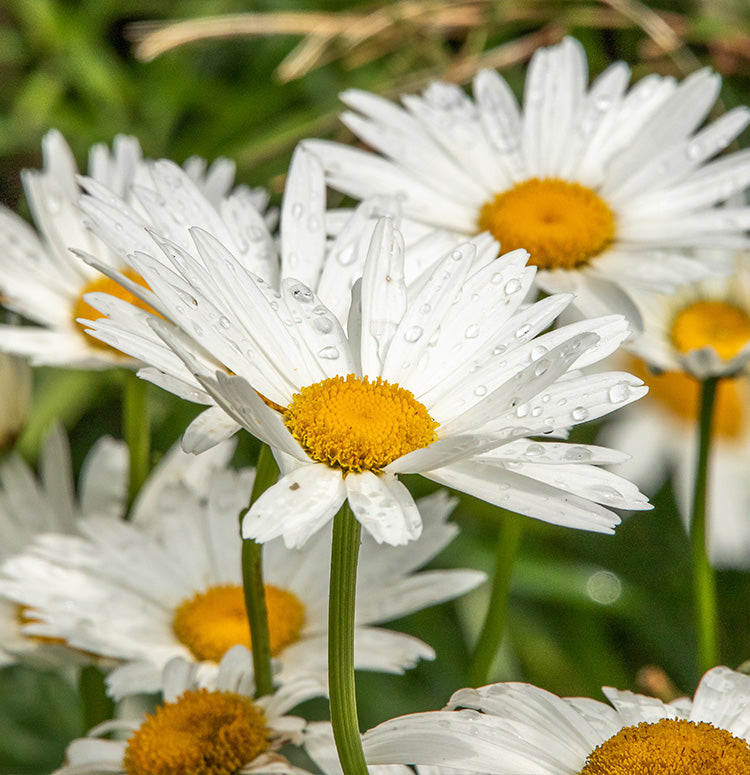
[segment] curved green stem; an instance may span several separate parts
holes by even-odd
[[[520,545],[524,518],[514,513],[505,511],[500,514],[499,537],[496,552],[494,573],[490,598],[484,623],[476,644],[469,669],[469,685],[476,687],[486,684],[504,632],[508,608],[510,587],[513,569]]]
[[[263,577],[262,552],[262,545],[251,539],[242,539],[242,564],[243,586],[246,611],[251,635],[252,654],[257,697],[273,693],[273,684],[267,610]],[[262,444],[257,463],[256,472],[249,505],[253,504],[265,490],[275,483],[278,475],[278,468],[269,447]]]
[[[698,665],[701,675],[710,668],[718,664],[718,622],[715,573],[709,561],[707,550],[707,530],[706,517],[707,485],[713,412],[718,378],[707,378],[702,384],[700,410],[698,421],[698,451],[690,527],[690,536],[692,551],[695,601],[698,633]]]
[[[330,577],[328,662],[329,674],[330,714],[337,750],[344,775],[364,775],[368,773],[361,742],[357,710],[354,671],[354,630],[357,571],[361,526],[352,513],[346,500],[334,518]]]
[[[135,372],[127,370],[124,375],[123,412],[123,434],[129,450],[130,462],[128,503],[132,504],[146,479],[150,469],[150,422],[148,410],[147,395],[148,383],[136,376]]]

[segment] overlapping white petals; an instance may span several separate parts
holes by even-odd
[[[589,753],[625,727],[667,719],[682,719],[705,722],[747,741],[749,736],[750,678],[725,667],[715,667],[704,675],[692,701],[685,697],[668,704],[654,698],[609,688],[603,690],[613,707],[587,698],[563,698],[528,684],[511,683],[490,685],[476,689],[463,689],[455,693],[444,711],[414,714],[387,721],[366,733],[363,740],[366,758],[370,764],[411,764],[436,766],[494,775],[568,775],[582,771]]]

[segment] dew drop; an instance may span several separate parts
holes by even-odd
[[[314,325],[316,329],[320,332],[324,334],[330,333],[333,328],[333,324],[329,318],[325,317],[316,317],[314,320]]]
[[[427,303],[423,304],[420,310],[425,315],[430,313],[432,309],[431,304]]]
[[[311,216],[308,220],[307,224],[309,231],[317,231],[320,227],[320,221],[316,216]]]
[[[627,400],[630,396],[630,387],[627,382],[621,381],[611,387],[608,394],[609,398],[612,403],[621,403]]]
[[[451,258],[456,261],[458,261],[462,259],[464,255],[462,251],[458,250],[454,250],[451,254]]]
[[[356,252],[353,244],[348,244],[335,253],[336,260],[343,266],[349,266],[356,260]]]
[[[521,289],[521,284],[519,280],[514,278],[507,282],[504,288],[505,294],[511,295],[516,293]]]
[[[301,203],[297,202],[292,206],[291,213],[293,217],[297,218],[301,218],[304,212],[304,208]]]
[[[543,410],[542,407],[537,406],[532,410],[531,415],[533,417],[538,417],[542,414]]]
[[[408,342],[413,343],[418,341],[422,337],[423,333],[423,329],[419,326],[413,326],[404,331],[404,339]]]
[[[531,326],[528,324],[524,324],[516,330],[515,335],[517,338],[521,338],[527,335],[531,329]]]
[[[585,407],[579,406],[571,411],[571,416],[574,421],[578,422],[586,420],[589,416],[589,411]]]
[[[507,350],[507,346],[503,344],[499,345],[498,345],[493,349],[492,354],[495,355],[499,355],[503,353]]]
[[[334,360],[338,358],[340,354],[338,349],[332,346],[328,346],[323,348],[318,352],[318,356],[324,359],[329,360]]]
[[[564,459],[572,461],[581,462],[591,459],[593,456],[591,451],[585,447],[579,446],[570,446],[563,454]]]
[[[299,285],[292,288],[291,293],[292,297],[299,302],[304,303],[310,303],[313,299],[313,295],[309,288],[303,285]]]
[[[537,360],[541,357],[548,352],[548,348],[542,345],[537,345],[532,349],[531,354],[531,360],[533,361]]]
[[[470,339],[476,338],[479,333],[479,326],[476,324],[472,324],[465,329],[465,338]]]
[[[529,444],[524,453],[527,457],[541,457],[544,453],[544,448],[541,444],[533,443]]]
[[[541,396],[541,400],[543,403],[547,403],[550,401],[551,397],[549,393],[546,393]]]
[[[178,291],[178,295],[181,300],[193,309],[197,309],[198,305],[197,301],[194,297],[187,293],[182,291]]]
[[[548,359],[544,359],[539,361],[538,361],[534,369],[534,374],[539,377],[546,373],[551,365],[551,361]]]
[[[516,413],[515,411],[517,417],[522,418],[528,416],[530,412],[530,408],[527,403],[523,403],[516,407]]]
[[[231,324],[229,320],[226,316],[221,316],[219,319],[219,324],[222,328],[226,329],[230,329]]]
[[[502,282],[504,278],[502,272],[495,272],[491,277],[491,283],[496,284],[498,284]]]
[[[477,385],[474,390],[474,394],[479,397],[481,397],[487,394],[487,387],[484,385]]]

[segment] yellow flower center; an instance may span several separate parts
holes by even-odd
[[[295,395],[283,415],[286,426],[312,459],[341,469],[345,472],[380,469],[409,452],[428,446],[436,439],[437,422],[432,419],[424,406],[407,390],[378,378],[374,382],[350,374],[346,377],[336,376],[303,388]]]
[[[688,374],[677,372],[651,373],[643,361],[634,358],[627,369],[643,380],[649,388],[649,393],[644,400],[657,402],[678,417],[690,421],[692,426],[697,416],[699,404],[700,382]],[[744,378],[725,378],[718,381],[713,416],[713,432],[723,438],[738,439],[746,432],[748,419],[746,410],[747,382]]]
[[[674,345],[680,353],[685,353],[709,346],[713,348],[722,359],[729,360],[738,354],[750,341],[750,317],[745,310],[735,305],[721,301],[699,301],[686,306],[677,314],[672,323],[671,338]]]
[[[635,726],[625,727],[590,753],[580,775],[747,775],[750,771],[750,745],[744,740],[733,736],[730,732],[702,722],[698,723],[683,720],[665,719],[651,724],[643,722]]]
[[[220,661],[225,652],[239,643],[251,649],[251,642],[243,589],[238,585],[222,585],[210,588],[181,603],[176,610],[173,622],[173,630],[178,640],[188,647],[198,660]],[[269,625],[269,635],[271,654],[275,656],[298,639],[305,622],[305,607],[294,594],[287,590],[266,584],[265,591]]]
[[[482,206],[478,220],[480,230],[490,232],[501,244],[503,252],[524,247],[530,254],[530,263],[542,269],[571,269],[587,263],[607,248],[615,236],[615,218],[608,205],[592,190],[582,185],[555,178],[532,178],[498,194]]]
[[[83,295],[92,292],[102,292],[119,298],[137,307],[148,311],[154,314],[159,314],[129,291],[110,278],[103,275],[88,283],[82,290],[73,310],[73,320],[90,345],[102,349],[116,351],[103,341],[84,333],[86,326],[77,322],[78,317],[89,320],[95,320],[105,317],[102,313],[83,300]],[[150,288],[143,278],[137,273],[131,269],[125,269],[121,273],[132,281],[145,288]]]
[[[200,689],[187,691],[175,701],[161,704],[153,714],[148,714],[138,730],[129,738],[123,761],[126,775],[233,775],[269,748],[268,732],[263,714],[250,699],[237,694]]]

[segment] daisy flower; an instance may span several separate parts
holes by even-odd
[[[495,71],[481,70],[474,79],[472,99],[457,86],[436,81],[420,96],[402,96],[403,108],[367,92],[348,90],[341,97],[352,110],[343,113],[343,123],[380,155],[321,140],[307,140],[304,144],[322,160],[330,186],[358,199],[377,193],[399,197],[405,216],[470,236],[487,229],[505,249],[526,248],[538,269],[537,286],[547,292],[573,291],[579,308],[589,315],[620,311],[638,319],[630,294],[639,287],[667,292],[677,285],[707,275],[707,268],[687,255],[687,248],[699,245],[741,246],[748,243],[743,231],[750,225],[750,211],[747,207],[716,208],[750,183],[750,158],[745,151],[710,161],[744,129],[750,119],[750,110],[740,106],[698,131],[719,94],[720,78],[705,68],[678,83],[672,78],[649,74],[628,91],[629,69],[622,61],[612,65],[587,88],[587,64],[583,46],[568,37],[558,45],[535,52],[528,69],[522,110],[505,81]]]
[[[98,441],[87,457],[82,468],[77,497],[74,488],[69,446],[64,431],[57,426],[46,436],[41,450],[39,479],[19,455],[10,453],[0,464],[0,561],[26,550],[40,534],[50,532],[68,535],[76,535],[81,520],[95,514],[119,520],[125,509],[127,486],[127,456],[124,444],[105,437]],[[34,607],[22,606],[8,598],[0,597],[0,665],[16,662],[19,658],[47,665],[82,661],[57,640],[25,634],[24,628],[37,622]]]
[[[670,476],[683,520],[688,523],[695,479],[696,459],[695,434],[699,404],[700,381],[683,369],[700,375],[712,370],[736,372],[745,356],[741,354],[750,341],[750,284],[748,256],[737,258],[737,273],[727,280],[706,282],[685,289],[675,297],[657,299],[647,310],[645,331],[631,343],[634,349],[665,370],[654,372],[640,359],[619,360],[644,380],[650,390],[635,412],[628,409],[608,422],[599,437],[602,443],[633,456],[613,470],[637,483],[646,493],[653,494]],[[750,499],[746,473],[750,464],[750,379],[744,374],[718,381],[714,413],[709,482],[708,548],[713,566],[746,568],[750,562],[750,522],[747,517]]]
[[[200,665],[200,677],[210,680],[222,655],[236,643],[250,645],[243,590],[237,516],[249,500],[254,470],[233,471],[223,466],[213,470],[202,492],[168,485],[162,497],[150,499],[162,512],[137,510],[130,522],[91,518],[80,521],[81,538],[50,534],[41,536],[26,553],[8,559],[2,567],[1,590],[15,602],[34,607],[35,621],[24,628],[35,634],[60,638],[73,647],[121,662],[106,680],[114,697],[156,690],[164,663],[176,655]],[[470,570],[417,571],[453,539],[458,528],[446,522],[455,502],[441,492],[418,501],[425,532],[417,547],[386,548],[365,537],[361,551],[356,604],[355,667],[398,674],[421,659],[434,659],[434,650],[418,639],[374,625],[456,597],[480,584],[485,574]],[[272,655],[278,661],[276,679],[283,684],[301,675],[314,675],[323,696],[327,691],[327,613],[331,531],[320,531],[300,550],[287,549],[280,540],[264,546],[264,576]],[[229,446],[226,442],[197,460]],[[180,459],[189,457],[175,449]]]
[[[120,718],[102,723],[92,729],[86,738],[74,740],[67,749],[66,762],[54,775],[101,775],[105,773],[136,775],[172,775],[176,773],[192,773],[196,775],[224,775],[228,773],[285,773],[300,775],[307,772],[291,764],[278,750],[287,743],[300,745],[305,724],[303,719],[285,715],[290,709],[312,696],[309,682],[281,687],[275,694],[253,700],[252,662],[248,650],[238,645],[228,652],[222,660],[214,685],[209,689],[200,686],[196,680],[195,667],[176,657],[165,666],[162,679],[163,699],[154,712],[138,718]]]
[[[639,301],[644,327],[642,333],[628,345],[630,349],[658,371],[685,372],[699,380],[715,377],[731,377],[741,373],[750,373],[750,253],[737,254],[734,263],[735,273],[727,277],[711,278],[682,287],[674,294],[641,294]]]
[[[23,172],[23,181],[30,208],[39,233],[35,232],[24,220],[9,210],[0,207],[0,297],[2,304],[35,324],[31,326],[0,325],[0,350],[30,358],[33,365],[49,365],[69,368],[104,369],[116,366],[135,366],[134,362],[120,352],[86,336],[75,318],[87,316],[91,311],[82,298],[85,293],[100,289],[122,297],[123,290],[72,255],[69,249],[73,247],[94,252],[111,268],[126,269],[122,262],[85,228],[78,204],[80,193],[75,160],[62,135],[53,129],[43,138],[43,169]],[[125,195],[135,184],[142,190],[144,199],[160,195],[150,183],[139,145],[135,137],[117,136],[111,151],[104,145],[93,145],[89,157],[89,175],[108,190]],[[233,178],[233,165],[226,160],[218,160],[206,173],[202,159],[190,159],[186,164],[187,172],[217,207],[225,199]],[[142,284],[141,278],[125,269],[133,282]],[[124,297],[137,304],[141,303],[131,295]]]
[[[562,698],[529,684],[509,683],[462,690],[454,694],[445,711],[415,714],[387,721],[364,735],[364,750],[370,763],[411,763],[431,765],[493,775],[738,775],[750,771],[748,712],[750,705],[750,677],[718,666],[705,673],[692,700],[683,698],[667,704],[655,698],[609,688],[602,689],[612,706],[587,698]]]
[[[273,448],[284,475],[253,504],[243,521],[243,536],[264,542],[282,534],[288,546],[299,546],[334,515],[347,498],[356,517],[377,541],[398,545],[418,537],[422,523],[411,495],[397,476],[414,472],[501,506],[557,524],[610,532],[620,519],[603,504],[620,508],[649,508],[635,487],[596,466],[614,461],[611,451],[529,439],[562,432],[571,425],[599,417],[642,396],[641,381],[623,372],[582,375],[577,372],[612,352],[629,333],[621,315],[583,321],[540,335],[572,300],[569,294],[554,295],[533,305],[522,305],[535,273],[521,249],[495,260],[486,249],[487,236],[455,246],[410,287],[404,280],[404,242],[390,220],[384,217],[373,232],[361,282],[355,283],[346,334],[338,319],[307,285],[288,277],[278,291],[247,270],[212,236],[195,228],[192,232],[200,258],[169,248],[173,268],[145,253],[135,253],[130,261],[148,283],[165,314],[177,327],[130,307],[122,315],[144,319],[232,420]],[[124,306],[115,300],[94,300],[112,320]],[[172,367],[155,350],[150,363],[166,374]],[[120,341],[126,320],[115,336]]]
[[[218,211],[183,170],[167,160],[157,161],[150,169],[153,186],[161,195],[145,200],[139,188],[123,199],[92,179],[81,180],[89,194],[80,201],[88,226],[138,275],[132,255],[144,253],[170,277],[175,271],[175,262],[190,270],[190,278],[217,303],[216,292],[230,291],[233,281],[231,271],[250,272],[277,289],[282,278],[293,277],[307,284],[322,300],[343,326],[347,323],[352,285],[360,277],[377,216],[388,214],[398,218],[398,204],[378,196],[364,202],[352,212],[326,213],[324,173],[317,159],[298,146],[290,165],[282,204],[279,237],[276,241],[262,218],[252,209],[230,201]],[[184,448],[198,453],[234,433],[242,426],[230,418],[149,325],[149,317],[137,309],[93,291],[86,299],[109,318],[100,320],[92,308],[81,322],[91,326],[86,331],[104,344],[117,348],[148,364],[138,374],[185,399],[211,406],[190,425],[183,439]],[[412,228],[407,239],[406,283],[415,283],[434,259],[452,248],[456,240],[445,232]],[[163,316],[178,324],[185,322],[185,304],[192,308],[193,293],[180,286],[181,302],[172,309],[153,294],[148,295],[98,257],[79,251],[86,262],[144,299]],[[205,246],[219,242],[222,255],[211,255],[222,262],[222,277],[203,258]],[[478,244],[478,260],[497,257],[497,245],[489,238]],[[230,369],[241,368],[242,353],[215,353]],[[193,322],[185,330],[199,343],[204,344],[203,327]],[[222,327],[228,325],[232,315],[225,309],[217,319]],[[338,236],[327,242],[327,222],[332,222]]]

